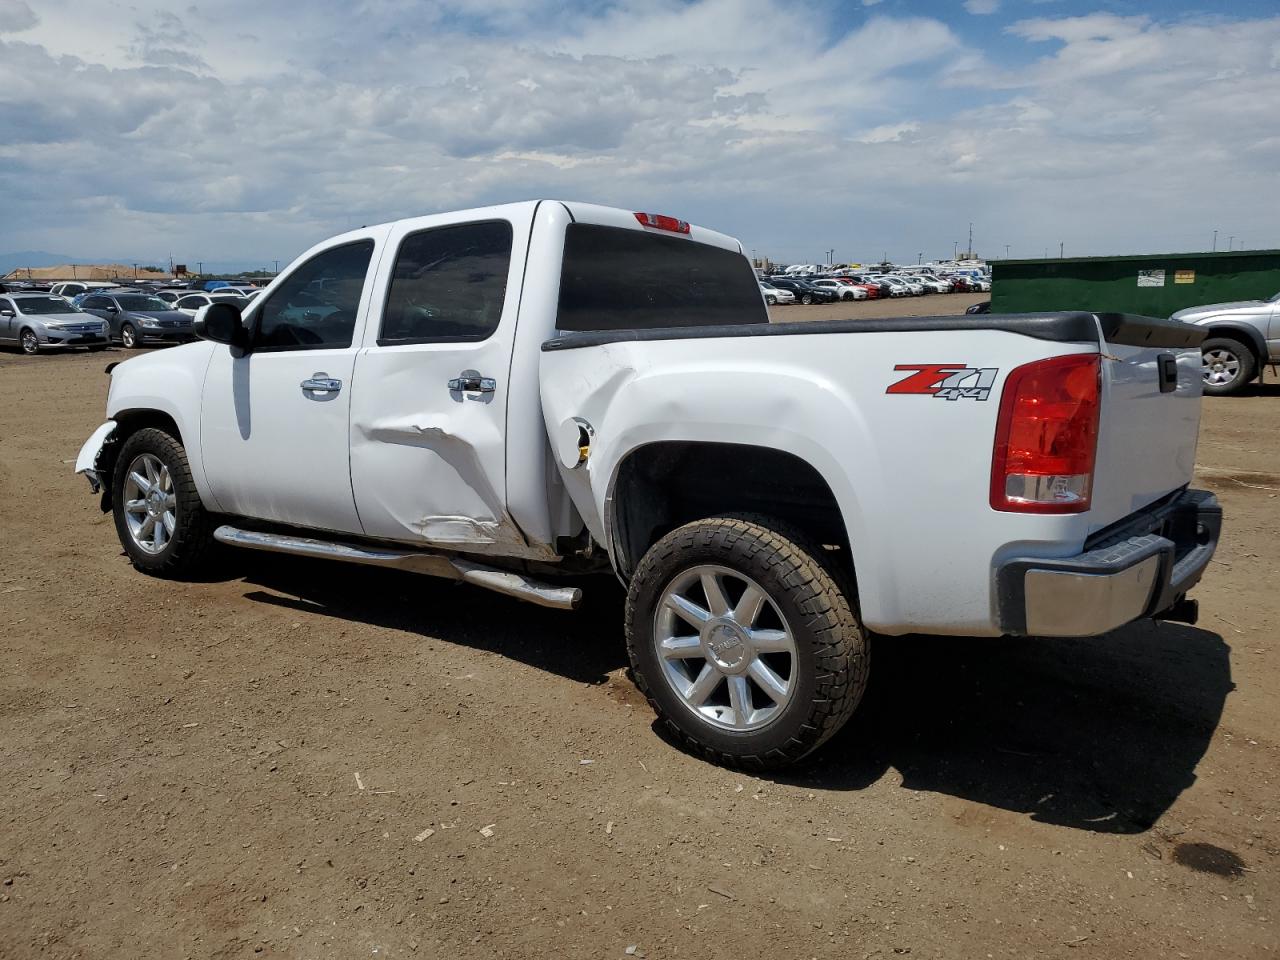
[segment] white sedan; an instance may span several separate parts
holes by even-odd
[[[777,287],[765,281],[760,281],[760,287],[768,305],[781,304],[790,304],[795,302],[795,296],[792,291]]]
[[[216,302],[230,302],[241,308],[245,307],[249,301],[241,295],[223,294],[217,290],[211,293],[197,292],[191,293],[177,300],[174,309],[193,316],[203,307]]]
[[[838,299],[843,301],[862,300],[867,299],[868,293],[864,288],[834,279],[820,279],[812,282],[817,286],[829,289],[836,293]]]

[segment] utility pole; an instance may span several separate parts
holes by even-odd
[[[958,241],[953,241],[953,261],[958,261]]]
[[[198,275],[203,275],[203,265],[202,261],[198,261]]]
[[[1060,259],[1064,257],[1064,242],[1060,240]]]
[[[137,281],[137,271],[138,265],[137,263],[133,263],[133,278]]]
[[[1213,239],[1212,252],[1216,252],[1217,239],[1218,235],[1218,230],[1215,229],[1213,232]]]
[[[1010,255],[1010,245],[1006,243],[1005,247],[1006,251],[1006,259],[1009,259]]]
[[[1229,244],[1229,251],[1233,249],[1234,235],[1230,235],[1228,240]]]
[[[968,256],[972,259],[973,253],[973,224],[971,220],[969,224]]]
[[[274,268],[273,275],[278,275],[279,270],[278,269],[278,265],[279,261],[277,259],[273,261]],[[754,260],[755,253],[753,249],[753,258]]]

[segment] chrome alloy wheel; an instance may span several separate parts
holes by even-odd
[[[1232,351],[1222,348],[1214,348],[1203,353],[1202,364],[1204,382],[1212,385],[1223,386],[1229,384],[1239,376],[1241,364],[1240,358]]]
[[[740,573],[722,566],[698,565],[682,572],[664,589],[655,613],[653,638],[664,678],[686,708],[704,721],[729,731],[749,731],[764,727],[781,714],[796,692],[798,666],[795,638],[776,604],[758,584]]]
[[[176,528],[177,500],[170,471],[154,454],[142,453],[133,460],[128,469],[123,493],[125,518],[130,535],[136,545],[148,554],[160,554],[168,545]]]

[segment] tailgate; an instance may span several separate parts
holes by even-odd
[[[1202,381],[1200,344],[1204,330],[1181,322],[1116,314],[1097,315],[1103,340],[1103,396],[1089,532],[1109,525],[1188,484],[1192,478],[1199,427]]]

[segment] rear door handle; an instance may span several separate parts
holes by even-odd
[[[325,373],[318,373],[300,383],[301,388],[304,393],[319,392],[330,392],[335,393],[339,392],[342,386],[342,381],[330,378]]]
[[[448,381],[448,387],[451,392],[467,392],[494,393],[496,389],[496,379],[482,376],[476,371],[468,370],[463,371],[461,375]]]

